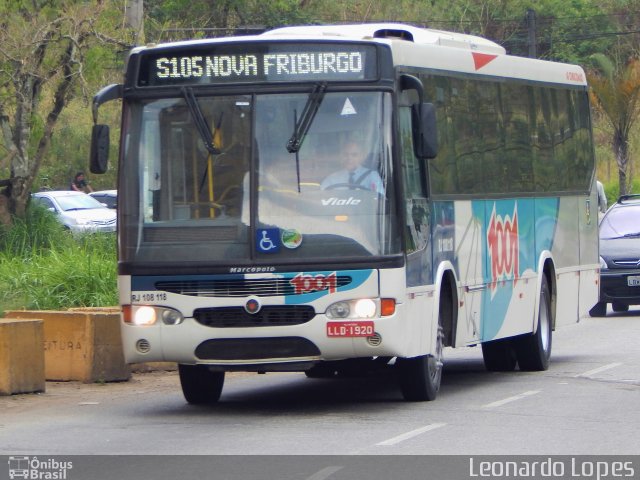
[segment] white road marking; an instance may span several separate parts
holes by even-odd
[[[521,394],[510,397],[490,403],[482,406],[484,408],[493,408],[501,406],[530,396],[540,393],[539,389],[532,391],[526,391]]]
[[[576,378],[581,377],[589,377],[595,374],[614,368],[622,365],[622,363],[618,362],[614,363],[608,364],[598,368],[593,369],[575,376]]]
[[[442,427],[446,425],[446,423],[434,423],[408,432],[389,439],[378,443],[375,445],[382,446],[388,446],[397,444],[403,441],[414,437],[426,432]]]
[[[326,479],[338,471],[345,467],[339,466],[329,466],[317,472],[304,480],[324,480]]]

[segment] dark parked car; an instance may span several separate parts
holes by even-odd
[[[600,224],[600,259],[601,267],[600,296],[599,301],[590,311],[591,316],[597,317],[606,315],[606,308],[608,303],[612,304],[613,311],[618,312],[628,311],[630,305],[640,305],[640,195],[624,195],[619,198],[617,202],[608,209]]]

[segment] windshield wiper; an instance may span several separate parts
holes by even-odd
[[[210,154],[214,154],[216,155],[221,153],[219,149],[214,145],[212,132],[204,116],[197,100],[191,88],[183,87],[182,89],[182,93],[186,103],[193,118],[194,122],[203,142],[205,147]]]
[[[299,151],[306,135],[312,123],[325,94],[327,84],[323,82],[315,85],[308,97],[300,118],[295,124],[294,131],[286,146],[289,153],[295,153]]]

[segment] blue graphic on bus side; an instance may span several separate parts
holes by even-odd
[[[558,218],[559,202],[557,198],[539,199],[472,201],[472,210],[474,219],[483,226],[481,238],[483,280],[487,287],[484,291],[482,300],[483,320],[481,327],[481,340],[486,341],[495,338],[503,324],[517,284],[522,273],[528,270],[537,271],[537,262],[542,251],[551,250]]]

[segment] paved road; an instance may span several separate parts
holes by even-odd
[[[228,377],[220,404],[212,407],[195,407],[184,403],[176,372],[137,374],[130,383],[110,384],[47,383],[47,394],[0,397],[0,455],[168,454],[339,455],[480,455],[501,454],[574,455],[609,454],[628,455],[640,453],[638,434],[640,423],[640,318],[637,311],[598,319],[585,318],[578,324],[562,328],[554,334],[552,364],[547,372],[490,373],[484,370],[479,348],[447,350],[442,389],[436,402],[404,403],[392,375],[332,380],[308,379],[302,374],[235,374]]]

